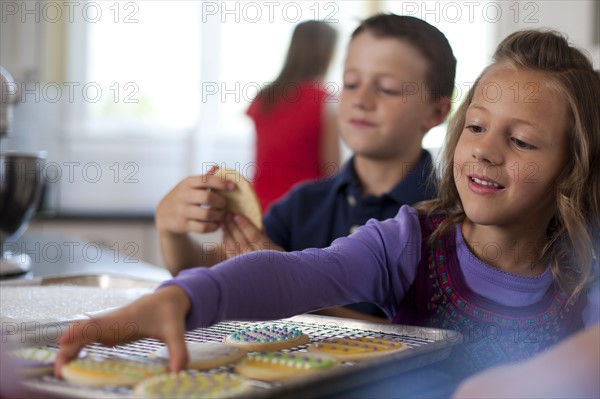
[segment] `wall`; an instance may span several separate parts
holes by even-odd
[[[543,29],[547,28],[557,30],[564,33],[574,45],[587,52],[593,61],[596,69],[600,69],[600,44],[599,40],[600,34],[600,6],[598,0],[573,0],[565,1],[546,0],[542,1],[513,1],[497,2],[502,8],[502,17],[497,26],[497,37],[499,41],[510,33],[520,29]]]

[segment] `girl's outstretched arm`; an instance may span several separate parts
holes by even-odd
[[[85,321],[72,323],[59,340],[60,348],[55,361],[55,375],[59,378],[62,367],[75,358],[83,347],[93,342],[98,342],[108,345],[114,345],[142,338],[150,337],[162,340],[167,345],[170,354],[169,367],[171,371],[176,372],[183,369],[187,363],[187,352],[184,341],[185,319],[190,307],[189,299],[185,292],[176,286],[170,286],[159,289],[155,293],[143,297],[125,307],[100,317]]]
[[[324,308],[362,302],[370,302],[379,305],[389,317],[393,316],[410,285],[414,280],[420,253],[421,232],[417,213],[413,208],[403,207],[395,218],[383,222],[371,221],[350,236],[337,239],[330,247],[322,249],[309,249],[297,252],[259,251],[236,257],[211,268],[188,269],[163,285],[177,285],[189,295],[191,308],[186,321],[188,329],[202,328],[226,320],[250,320],[254,321],[279,319]]]
[[[165,341],[171,355],[168,365],[172,371],[178,371],[185,365],[187,354],[184,343],[184,331],[208,326],[224,320],[270,320],[288,317],[325,307],[340,306],[357,302],[370,302],[378,304],[391,316],[413,280],[420,255],[420,228],[416,210],[404,206],[395,218],[382,222],[372,221],[351,236],[338,239],[330,247],[323,249],[310,249],[298,252],[259,251],[236,257],[211,268],[197,268],[184,270],[175,278],[163,284],[154,294],[144,297],[117,311],[89,321],[73,324],[59,341],[61,348],[57,358],[55,369],[58,375],[63,365],[77,356],[82,347],[93,342],[114,345],[142,338],[150,337]]]

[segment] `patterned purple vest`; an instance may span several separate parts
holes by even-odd
[[[438,240],[433,247],[426,244],[431,233],[443,219],[439,217],[427,218],[421,216],[423,250],[415,281],[405,296],[394,318],[393,323],[448,329],[460,332],[463,337],[463,342],[455,347],[452,354],[444,366],[460,374],[468,374],[499,363],[525,359],[541,351],[583,327],[582,311],[587,301],[586,295],[582,295],[573,303],[568,303],[567,296],[552,285],[538,303],[518,308],[501,305],[478,295],[469,289],[460,270],[456,253],[455,229],[451,229]]]

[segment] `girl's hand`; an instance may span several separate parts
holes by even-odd
[[[206,175],[186,177],[161,200],[156,210],[155,220],[158,231],[164,233],[168,233],[181,235],[190,232],[206,233],[216,231],[224,217],[227,201],[225,197],[219,194],[219,191],[234,190],[236,186],[234,182],[226,181],[214,175],[216,168],[212,168]]]
[[[167,345],[170,354],[169,363],[169,369],[173,372],[177,372],[183,369],[187,363],[187,351],[184,340],[185,324],[185,319],[190,307],[190,301],[185,291],[176,286],[168,286],[158,290],[153,294],[145,296],[127,306],[101,317],[81,322],[75,322],[71,324],[66,332],[59,338],[60,349],[56,357],[55,366],[55,375],[59,379],[62,367],[75,358],[83,347],[94,342],[98,342],[108,345],[116,345],[139,339],[151,337],[161,340]]]
[[[240,214],[227,214],[222,224],[223,236],[223,242],[222,249],[228,259],[244,253],[260,250],[274,250],[283,251],[283,249],[274,244],[265,234],[250,222],[248,218]]]

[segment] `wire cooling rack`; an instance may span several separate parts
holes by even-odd
[[[310,338],[310,343],[337,337],[359,338],[364,337],[378,337],[401,341],[408,346],[406,350],[366,362],[344,362],[341,367],[304,378],[287,382],[270,383],[258,381],[249,381],[254,388],[250,395],[254,397],[268,398],[322,396],[385,378],[442,360],[448,356],[454,344],[460,342],[461,336],[454,331],[408,326],[375,323],[313,315],[303,315],[288,319],[264,322],[225,322],[209,327],[187,332],[185,338],[187,342],[220,342],[230,334],[244,328],[269,324],[292,327],[299,329]],[[62,397],[85,398],[116,398],[131,397],[133,391],[129,388],[116,387],[94,388],[79,386],[48,376],[25,380],[23,385],[30,392]],[[88,355],[100,357],[119,357],[151,362],[156,362],[149,355],[165,346],[162,342],[154,339],[144,339],[127,344],[109,347],[98,344],[89,345],[85,349]],[[208,372],[233,372],[233,366],[222,366]],[[305,351],[307,345],[301,345],[284,351]]]

